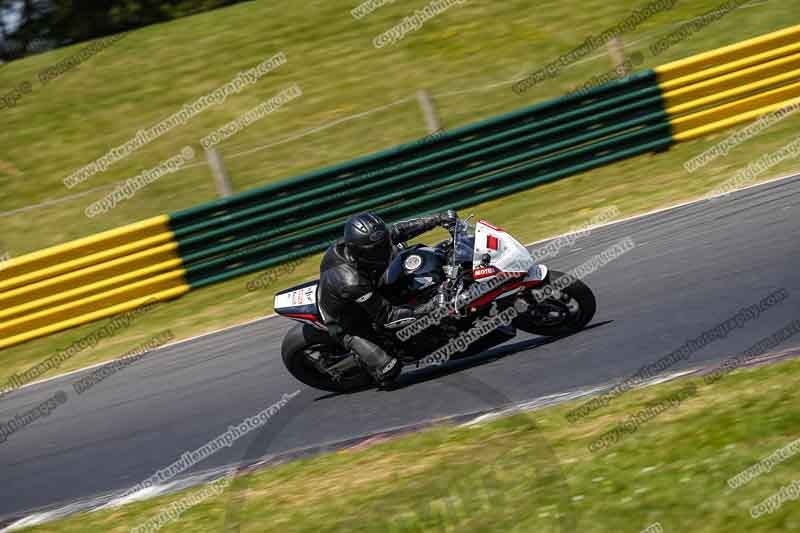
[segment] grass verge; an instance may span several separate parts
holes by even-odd
[[[389,531],[560,531],[561,520],[571,519],[576,531],[594,532],[623,531],[638,532],[657,522],[667,531],[724,532],[736,530],[757,531],[790,531],[800,527],[799,501],[787,501],[773,513],[752,519],[749,510],[798,477],[795,457],[744,485],[732,490],[725,481],[798,438],[797,380],[800,375],[800,360],[734,372],[712,386],[695,377],[630,392],[571,427],[564,417],[575,402],[465,428],[442,427],[380,443],[364,450],[339,452],[265,469],[239,478],[226,492],[191,508],[160,531],[221,531],[233,489],[243,498],[239,518],[242,532],[280,531],[291,532],[332,531],[384,532]],[[152,518],[187,494],[182,493],[30,528],[33,532],[126,532]],[[689,386],[697,386],[695,395],[640,426],[638,430],[602,452],[591,453],[587,444],[640,410]],[[541,452],[544,442],[556,456],[558,465],[546,464]]]

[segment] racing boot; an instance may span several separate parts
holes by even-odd
[[[402,365],[397,359],[390,356],[380,347],[373,342],[362,337],[346,335],[344,344],[347,349],[355,353],[366,366],[368,370],[380,387],[386,388],[390,386],[399,375],[402,369]]]

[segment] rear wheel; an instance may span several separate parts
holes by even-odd
[[[548,279],[548,284],[526,294],[530,307],[528,312],[515,318],[514,325],[519,329],[526,332],[546,336],[565,336],[581,330],[590,322],[596,311],[596,301],[593,293],[589,287],[580,280],[575,280],[567,286],[559,289],[555,281],[566,274],[551,270]]]
[[[348,356],[349,352],[333,339],[325,332],[305,324],[296,324],[289,331],[284,338],[282,345],[282,359],[288,371],[297,379],[303,383],[314,388],[331,392],[350,392],[364,388],[372,384],[372,379],[360,365],[356,366],[342,374],[336,381],[331,374],[321,369],[329,366]]]

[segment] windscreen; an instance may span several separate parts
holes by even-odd
[[[475,243],[474,230],[466,220],[459,220],[458,223],[455,247],[455,260],[456,264],[469,263],[473,262],[474,247]]]

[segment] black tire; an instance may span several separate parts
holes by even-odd
[[[528,333],[553,337],[566,336],[577,332],[584,328],[594,317],[596,310],[596,299],[591,289],[580,280],[576,280],[561,291],[566,294],[578,304],[579,309],[576,314],[570,314],[566,320],[557,324],[549,326],[535,323],[530,315],[526,314],[516,318],[514,324],[517,328]],[[548,279],[548,284],[565,275],[563,272],[551,270]],[[535,304],[532,294],[530,302]]]
[[[325,332],[317,329],[310,325],[297,323],[293,326],[286,335],[283,340],[281,349],[283,362],[288,371],[298,380],[311,387],[330,392],[351,392],[362,389],[372,384],[372,379],[370,375],[361,369],[356,373],[347,375],[339,382],[333,380],[329,375],[319,371],[307,357],[304,351],[317,348],[340,352],[345,350]]]

